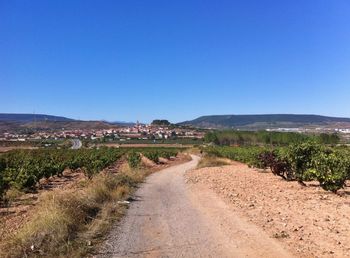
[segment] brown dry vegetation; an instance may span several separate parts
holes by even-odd
[[[221,166],[230,165],[232,164],[232,161],[228,159],[224,158],[222,158],[211,156],[207,156],[206,154],[199,162],[197,168],[212,167],[217,167]]]
[[[101,233],[106,229],[105,226],[111,220],[118,218],[123,212],[123,208],[116,202],[126,197],[137,184],[142,181],[145,173],[140,171],[131,173],[122,173],[114,175],[110,174],[101,174],[97,176],[90,181],[80,182],[80,185],[72,189],[62,190],[57,189],[43,194],[39,202],[31,213],[31,218],[20,228],[18,232],[2,243],[1,250],[5,252],[0,255],[3,257],[18,257],[30,255],[59,256],[64,256],[68,253],[73,253],[78,256],[87,251],[90,241],[94,241],[97,233]],[[83,235],[78,235],[83,231]]]
[[[12,150],[21,149],[38,149],[38,147],[28,146],[0,146],[0,153],[3,152],[7,152]]]

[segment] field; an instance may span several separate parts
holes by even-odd
[[[254,241],[248,244],[238,244],[245,254],[259,255],[268,252],[284,253],[283,245],[288,252],[300,257],[343,257],[349,255],[347,234],[350,223],[346,203],[349,197],[350,159],[350,147],[337,144],[339,139],[334,136],[282,134],[276,133],[227,132],[209,133],[205,137],[207,143],[191,149],[179,144],[102,144],[94,147],[75,150],[64,148],[17,149],[0,154],[1,241],[1,257],[44,256],[65,256],[80,257],[92,254],[103,245],[102,239],[126,213],[126,230],[121,237],[125,239],[123,250],[116,250],[117,254],[127,253],[131,250],[137,251],[149,242],[143,237],[147,232],[160,241],[155,244],[176,241],[167,232],[163,232],[164,227],[157,224],[158,217],[150,214],[162,214],[160,223],[172,225],[172,221],[183,221],[176,224],[180,227],[186,227],[186,235],[175,242],[181,245],[195,237],[207,237],[205,230],[215,231],[210,237],[219,239],[233,248],[231,240],[240,241],[232,232],[243,229],[247,241]],[[136,222],[148,226],[154,229],[139,228],[133,233],[140,245],[130,245],[128,228]],[[203,255],[225,253],[231,255],[234,249],[217,250],[212,238],[210,249],[201,251]],[[159,170],[163,172],[152,175],[150,180],[133,196],[138,185],[151,173]],[[126,211],[129,205],[137,215],[147,211],[150,215],[137,219]],[[267,246],[257,252],[254,247],[262,236]],[[116,231],[109,236],[115,247],[119,245]],[[193,154],[191,161],[185,164],[164,169],[190,160],[188,155],[183,154],[184,150]],[[133,205],[134,198],[144,198],[143,204]],[[217,210],[221,211],[224,218],[214,218]],[[205,195],[214,202],[219,204],[206,204]],[[161,246],[162,254],[167,255],[166,246]],[[224,225],[230,225],[233,231],[228,232]],[[198,222],[190,218],[197,216],[201,218]],[[175,248],[173,252],[180,255],[181,251]],[[244,224],[247,228],[238,229]],[[222,231],[216,232],[219,225]],[[274,245],[280,246],[274,251]],[[147,198],[151,193],[154,198]],[[107,246],[106,253],[111,252]]]
[[[8,253],[1,253],[1,257],[21,257],[23,253],[30,256],[36,256],[43,252],[53,256],[77,252],[76,255],[80,256],[92,248],[83,241],[93,241],[98,242],[98,236],[108,230],[107,226],[122,215],[125,206],[118,204],[118,201],[122,201],[129,197],[136,185],[141,182],[145,176],[152,172],[188,159],[175,148],[109,148],[105,147],[97,149],[63,150],[55,149],[19,150],[13,150],[0,155],[0,166],[1,206],[0,210],[1,222],[1,249]],[[81,245],[81,241],[85,243],[78,250],[75,245]],[[78,205],[81,209],[75,209]]]
[[[349,240],[350,220],[348,207],[350,190],[350,150],[348,146],[341,146],[321,143],[309,138],[297,143],[277,145],[265,144],[266,145],[227,146],[213,145],[200,147],[203,154],[197,170],[190,171],[186,176],[189,185],[198,192],[203,192],[209,189],[219,195],[233,211],[261,229],[271,237],[276,239],[297,257],[346,257],[350,255]]]
[[[122,141],[118,140],[112,140],[106,139],[103,144],[127,145],[131,145],[135,144],[140,145],[147,145],[151,146],[154,145],[158,146],[165,145],[163,146],[170,145],[180,145],[178,146],[185,145],[183,146],[190,145],[199,145],[203,144],[203,139],[199,138],[178,138],[174,139],[153,139],[155,140],[149,139],[123,139]],[[102,141],[94,141],[90,140],[86,142],[90,143],[88,144],[93,144],[97,142],[97,144],[101,142]]]
[[[284,147],[270,147],[272,146],[262,147],[253,146],[247,147],[221,147],[223,146],[201,148],[203,152],[210,156],[227,158],[233,160],[245,163],[252,167],[266,169],[270,169],[274,175],[279,176],[288,181],[297,181],[302,184],[308,181],[317,181],[322,188],[326,190],[336,192],[345,186],[346,180],[350,178],[350,149],[346,146],[333,147],[307,141],[303,143],[294,144]]]
[[[164,143],[159,143],[155,144],[149,143],[125,143],[121,144],[117,143],[107,143],[103,144],[99,144],[96,146],[100,146],[102,147],[104,146],[109,147],[113,147],[120,148],[118,147],[129,148],[140,148],[138,147],[147,148],[157,148],[161,147],[172,148],[188,148],[193,146],[191,145],[174,144]]]
[[[322,258],[337,257],[349,257],[350,253],[350,233],[350,187],[345,187],[336,194],[323,190],[316,181],[305,182],[306,186],[300,184],[296,181],[286,181],[281,178],[261,169],[251,168],[245,164],[237,162],[213,167],[206,167],[191,171],[186,176],[189,186],[200,194],[210,190],[222,199],[236,217],[242,217],[247,222],[261,229],[266,233],[268,238],[274,239],[297,257],[309,258],[314,257]],[[258,247],[260,241],[254,245]],[[242,234],[242,239],[246,236]],[[260,257],[255,255],[251,257]]]
[[[71,144],[70,140],[28,140],[23,142],[19,141],[0,141],[0,153],[6,152],[11,150],[22,149],[29,149],[48,148],[52,149],[57,148],[68,148],[72,145]]]

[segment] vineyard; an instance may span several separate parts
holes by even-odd
[[[147,157],[156,163],[160,162],[158,157],[169,158],[172,156],[176,156],[179,150],[172,148],[141,148],[105,148],[93,149],[65,150],[59,149],[15,150],[0,155],[0,197],[4,194],[6,190],[12,187],[22,190],[30,189],[36,186],[41,179],[53,176],[61,176],[65,169],[76,170],[81,169],[88,178],[92,178],[97,173],[114,163],[126,155],[130,164],[134,167],[140,166],[141,159],[137,158],[130,162],[131,157],[139,156],[141,154]]]
[[[220,145],[228,145],[251,146],[287,146],[290,144],[294,144],[301,143],[307,141],[312,141],[316,142],[320,144],[336,144],[340,142],[340,137],[336,134],[329,134],[325,133],[317,134],[302,134],[294,132],[279,132],[257,131],[236,131],[228,130],[226,131],[214,131],[206,133],[204,140],[209,143],[214,143]]]
[[[287,147],[223,147],[208,147],[201,149],[208,155],[227,158],[245,163],[253,167],[265,169],[270,168],[272,173],[288,181],[295,180],[304,185],[304,182],[316,180],[324,190],[335,192],[345,186],[346,180],[350,179],[350,150],[346,147],[330,147],[310,141],[298,144],[292,144]]]
[[[176,157],[179,151],[179,149],[169,148],[132,148],[127,155],[128,161],[129,166],[133,168],[139,167],[141,163],[141,154],[150,160],[157,164],[159,163],[159,158],[164,158],[169,159],[172,157]]]

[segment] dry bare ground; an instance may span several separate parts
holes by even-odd
[[[324,191],[314,183],[309,183],[307,187],[302,186],[295,182],[287,182],[269,173],[264,173],[240,163],[235,163],[232,165],[220,167],[203,168],[191,171],[186,176],[190,187],[199,191],[207,191],[204,189],[210,189],[223,199],[233,210],[237,214],[244,217],[251,223],[262,229],[268,236],[274,238],[297,257],[350,257],[350,187],[345,189],[338,195]]]
[[[151,175],[135,194],[134,199],[124,219],[111,230],[106,242],[96,257],[266,257],[293,257],[276,239],[269,236],[260,228],[244,219],[232,210],[230,206],[225,203],[210,190],[206,188],[189,188],[185,181],[184,174],[197,166],[199,158],[193,155],[193,160],[187,163],[165,169]]]
[[[21,149],[38,149],[38,147],[30,146],[12,146],[6,147],[4,146],[0,146],[0,153],[3,152],[7,152],[12,150]]]

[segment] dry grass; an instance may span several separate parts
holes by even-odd
[[[4,195],[4,200],[9,204],[20,198],[23,194],[24,196],[24,192],[20,191],[15,188],[11,188],[7,190],[5,196]]]
[[[194,147],[186,149],[186,153],[191,154],[197,155],[201,155],[202,154],[201,150],[197,147]]]
[[[212,167],[218,167],[226,165],[230,165],[233,163],[228,159],[215,157],[209,156],[204,156],[199,162],[197,166],[197,168]]]
[[[58,188],[52,191],[44,193],[40,198],[34,209],[31,213],[29,220],[15,234],[0,241],[0,257],[85,257],[93,253],[101,242],[113,223],[121,218],[127,207],[117,203],[121,200],[126,200],[135,189],[138,184],[143,181],[146,176],[163,168],[157,166],[149,168],[144,166],[137,169],[131,169],[125,161],[118,169],[118,173],[114,174],[108,173],[101,173],[97,175],[91,180],[79,180],[72,187],[63,189]],[[180,161],[184,162],[192,158],[188,155],[178,154],[181,155]],[[20,193],[14,192],[9,197],[16,199]]]
[[[51,257],[79,257],[84,256],[95,242],[98,242],[98,237],[106,232],[110,224],[117,219],[123,214],[125,207],[118,205],[117,201],[125,199],[132,191],[138,183],[142,182],[146,174],[141,171],[133,171],[129,170],[116,174],[99,174],[90,181],[85,184],[81,184],[75,189],[63,191],[56,190],[48,193],[44,196],[36,208],[34,217],[15,235],[9,239],[1,242],[0,250],[0,257],[36,257],[40,256]]]

